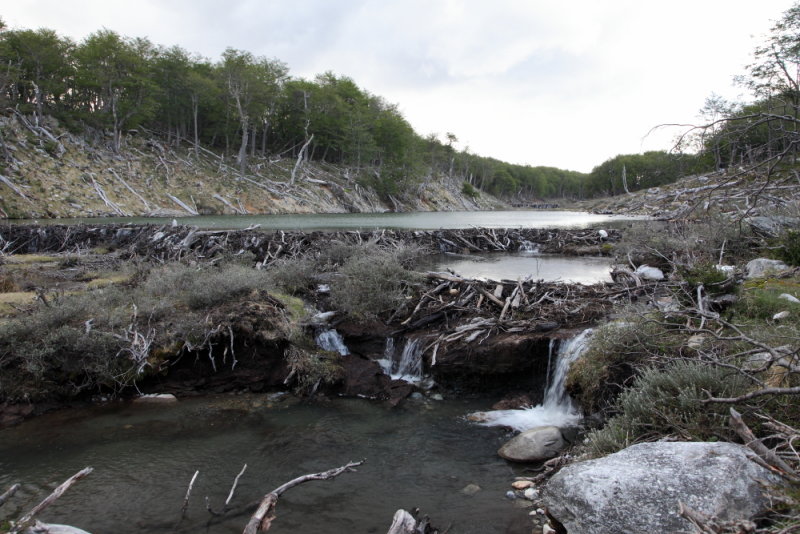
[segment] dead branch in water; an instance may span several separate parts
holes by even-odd
[[[21,485],[19,484],[14,484],[4,493],[0,497],[0,506],[2,506],[20,489]]]
[[[9,534],[17,534],[32,524],[35,517],[38,514],[63,495],[74,483],[88,475],[94,470],[90,467],[86,467],[68,479],[60,485],[47,497],[16,522],[14,526],[9,532]]]
[[[364,460],[356,462],[350,462],[346,465],[323,472],[303,475],[292,480],[282,485],[265,495],[261,501],[258,508],[251,518],[244,530],[242,534],[256,534],[260,531],[266,531],[270,528],[272,521],[275,517],[273,513],[279,497],[288,490],[300,484],[313,480],[329,480],[345,472],[355,471],[354,468],[363,464]]]

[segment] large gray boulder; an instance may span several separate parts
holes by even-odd
[[[506,443],[498,450],[498,454],[504,459],[519,462],[539,462],[553,458],[567,445],[559,428],[554,426],[543,426],[530,429],[519,434]]]
[[[780,482],[777,477],[750,460],[751,452],[743,446],[727,443],[683,442],[659,442],[638,444],[603,458],[575,463],[564,468],[548,481],[544,493],[544,501],[551,515],[564,525],[570,534],[694,533],[690,523],[678,515],[679,501],[692,509],[722,520],[748,519],[764,511],[768,503],[757,481]]]
[[[745,270],[745,276],[747,279],[760,278],[768,276],[771,274],[779,272],[789,268],[783,261],[764,258],[756,258],[747,263]]]

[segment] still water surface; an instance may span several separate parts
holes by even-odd
[[[1,510],[7,514],[18,506],[27,510],[61,482],[87,465],[96,469],[42,514],[41,520],[72,524],[94,533],[241,532],[249,516],[241,512],[207,528],[209,516],[202,499],[208,495],[214,508],[220,508],[241,465],[248,464],[232,504],[256,501],[268,491],[297,476],[340,466],[351,460],[367,459],[356,473],[345,473],[331,481],[308,482],[288,491],[278,503],[273,533],[386,533],[395,509],[419,507],[442,529],[453,523],[451,534],[530,533],[527,511],[503,497],[515,475],[512,467],[496,456],[497,447],[510,436],[499,430],[483,428],[465,421],[463,415],[488,405],[475,401],[413,402],[395,410],[359,399],[337,399],[321,404],[294,404],[270,401],[263,395],[197,397],[166,405],[141,405],[126,403],[56,412],[0,432],[0,489],[21,481],[24,489]],[[200,470],[186,519],[175,527],[188,483],[195,470]],[[470,497],[460,491],[471,482],[482,489]]]
[[[563,256],[551,254],[535,254],[523,253],[479,253],[456,256],[437,254],[425,259],[424,269],[436,271],[450,270],[463,277],[498,281],[523,279],[527,278],[549,282],[557,281],[584,284],[611,282],[611,259],[606,257],[585,257]]]
[[[605,215],[566,211],[538,211],[490,211],[444,212],[376,213],[341,214],[300,214],[236,216],[232,215],[187,217],[177,219],[180,224],[193,225],[203,228],[240,229],[257,224],[264,230],[330,230],[355,229],[368,230],[378,228],[403,229],[461,229],[474,227],[495,228],[581,228],[606,224],[618,221],[641,220],[641,217]],[[121,217],[104,218],[15,220],[6,221],[12,223],[67,224],[170,224],[173,218]]]

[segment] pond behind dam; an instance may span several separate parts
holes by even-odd
[[[255,225],[265,230],[351,230],[400,229],[422,230],[482,228],[568,228],[573,229],[616,224],[645,219],[642,217],[598,214],[570,211],[521,210],[513,211],[416,212],[388,213],[291,214],[237,215],[219,215],[180,217],[175,219],[179,224],[208,229],[242,229]],[[130,224],[134,225],[149,224],[159,225],[172,223],[173,217],[105,217],[101,218],[28,219],[6,220],[8,224]]]

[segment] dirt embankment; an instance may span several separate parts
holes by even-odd
[[[88,131],[80,136],[64,130],[52,118],[44,122],[53,139],[39,137],[23,126],[15,116],[0,116],[0,149],[0,218],[42,218],[124,216],[182,216],[200,214],[254,214],[480,210],[503,208],[503,203],[486,194],[475,198],[462,194],[462,181],[453,177],[429,176],[401,194],[379,195],[370,185],[373,171],[361,171],[343,166],[309,161],[301,163],[292,177],[297,160],[291,158],[254,156],[246,173],[242,175],[232,162],[218,154],[188,145],[172,146],[147,131],[129,132],[119,154],[108,149],[108,140],[102,133]]]

